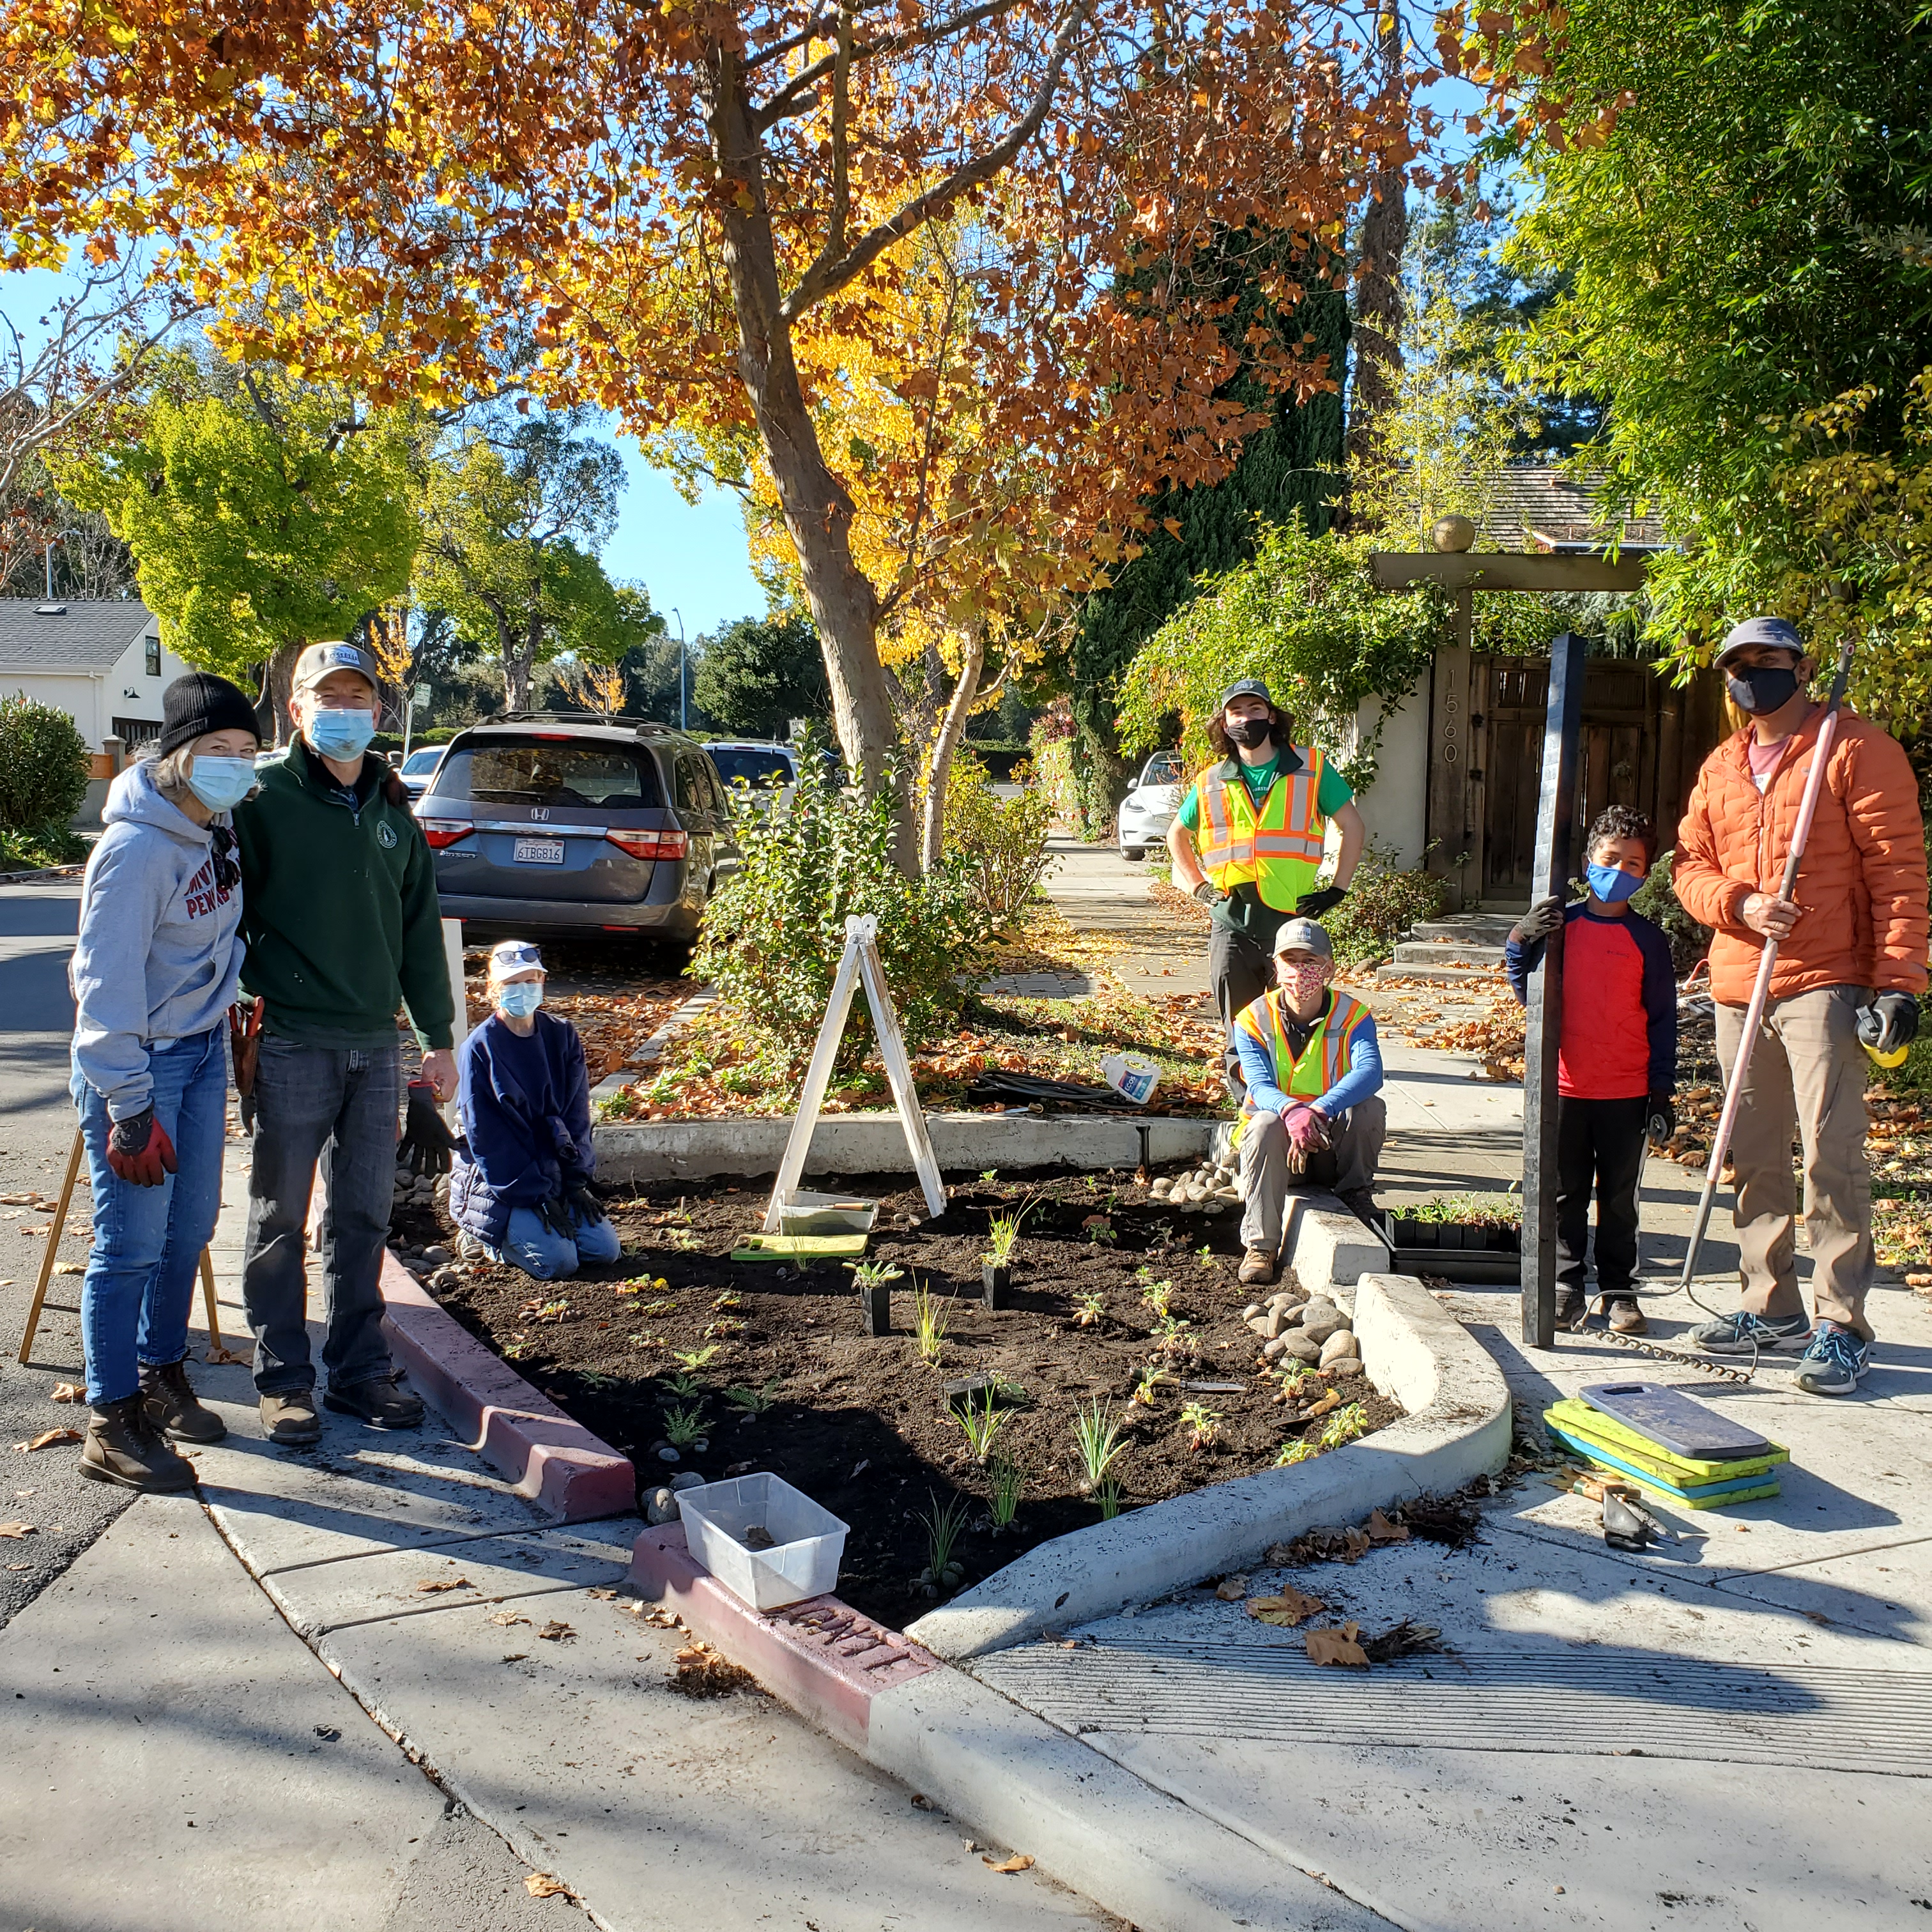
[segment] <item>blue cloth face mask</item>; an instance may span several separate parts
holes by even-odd
[[[496,1003],[500,1010],[512,1017],[527,1018],[535,1014],[543,1001],[543,988],[541,980],[524,980],[503,985],[496,990]]]
[[[316,710],[305,733],[310,746],[321,756],[344,762],[361,757],[374,735],[376,722],[374,711],[325,709]]]
[[[1601,902],[1617,904],[1628,900],[1640,890],[1646,880],[1617,867],[1592,862],[1586,869],[1590,891]]]
[[[256,783],[255,766],[252,758],[231,758],[197,754],[192,758],[187,782],[196,798],[212,812],[227,812],[247,796]]]

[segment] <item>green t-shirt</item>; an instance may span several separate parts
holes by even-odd
[[[1324,762],[1317,794],[1317,811],[1324,819],[1330,818],[1353,798],[1352,789],[1332,764]],[[1264,765],[1250,766],[1235,761],[1250,790],[1253,803],[1258,809],[1280,771],[1281,759],[1280,754]],[[1198,786],[1191,785],[1176,814],[1178,821],[1191,832],[1198,830],[1200,812]]]

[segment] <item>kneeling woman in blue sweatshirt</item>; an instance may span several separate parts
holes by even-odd
[[[589,1185],[594,1166],[586,1062],[580,1036],[571,1023],[541,1011],[545,974],[537,948],[522,941],[501,942],[490,955],[488,985],[494,1012],[466,1037],[459,1052],[458,1114],[463,1135],[456,1148],[450,1195],[451,1211],[460,1226],[499,1262],[508,1262],[538,1280],[569,1277],[586,1261],[610,1262],[620,1257],[620,1240]]]

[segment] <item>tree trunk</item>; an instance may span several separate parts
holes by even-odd
[[[838,736],[846,758],[868,790],[883,786],[896,738],[892,707],[877,646],[878,602],[872,585],[854,562],[849,539],[854,508],[848,493],[824,462],[802,390],[782,304],[774,242],[763,183],[761,148],[731,53],[720,50],[711,69],[710,123],[724,203],[722,250],[739,331],[738,365],[785,521],[800,558],[805,592],[821,640]],[[917,845],[903,789],[899,800],[898,864],[910,874],[916,869]]]
[[[976,697],[985,657],[983,632],[976,628],[964,638],[959,674],[932,749],[924,803],[921,843],[922,866],[928,872],[938,864],[942,854],[945,802],[951,764]]]
[[[298,639],[280,644],[261,668],[261,683],[256,708],[261,722],[262,742],[279,747],[290,742],[294,733],[288,707],[292,694],[295,664],[306,641]]]
[[[1408,228],[1403,167],[1397,164],[1377,170],[1372,180],[1373,198],[1364,213],[1360,226],[1353,338],[1354,362],[1346,440],[1346,466],[1351,476],[1360,472],[1374,460],[1375,422],[1395,400],[1402,366],[1401,339],[1404,319],[1400,280]],[[1386,79],[1394,80],[1402,56],[1400,13],[1391,6],[1379,16],[1380,51]],[[1337,527],[1346,530],[1352,523],[1346,492],[1334,518]]]
[[[500,653],[503,671],[506,713],[526,712],[531,708],[530,698],[533,664],[541,632],[541,616],[533,609],[529,620],[526,636],[520,644],[507,616],[500,613],[497,618]]]

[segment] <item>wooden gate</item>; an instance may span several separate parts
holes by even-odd
[[[1471,654],[1467,658],[1466,698],[1438,678],[1434,697],[1438,727],[1432,734],[1432,755],[1440,762],[1445,731],[1466,704],[1466,754],[1432,772],[1430,832],[1444,860],[1467,850],[1467,862],[1452,871],[1462,906],[1513,909],[1526,904],[1530,891],[1549,673],[1548,658]],[[1588,824],[1609,804],[1624,804],[1648,813],[1658,826],[1661,849],[1670,850],[1699,764],[1727,730],[1720,680],[1704,671],[1682,688],[1667,684],[1646,662],[1594,658],[1586,662],[1577,788],[1576,853]]]

